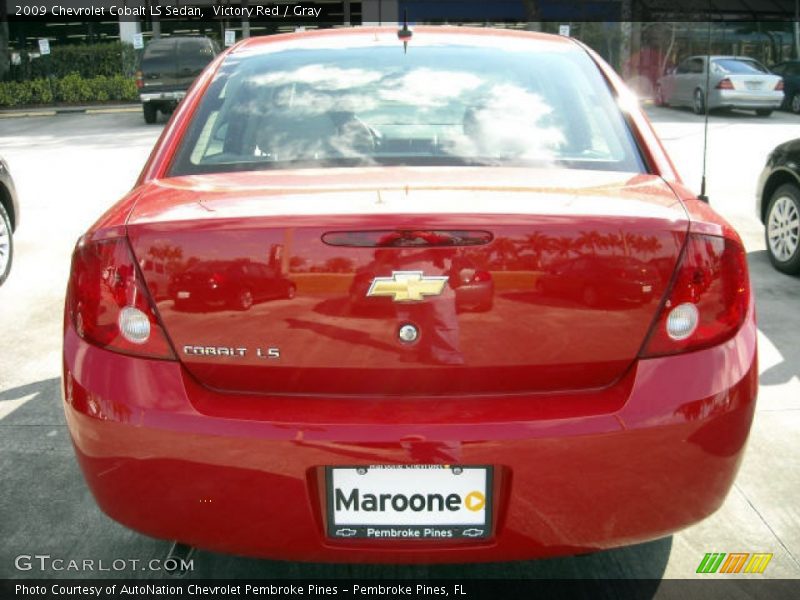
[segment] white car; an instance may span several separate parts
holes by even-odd
[[[760,116],[768,116],[782,105],[784,97],[783,80],[757,61],[747,57],[725,56],[711,56],[711,70],[708,76],[708,109],[739,109],[754,110]],[[668,73],[659,79],[656,88],[656,104],[663,106],[690,106],[696,114],[704,114],[706,104],[706,56],[692,56],[684,60]]]

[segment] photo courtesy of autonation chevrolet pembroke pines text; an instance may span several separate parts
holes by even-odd
[[[800,584],[800,0],[0,0],[0,600],[45,600],[201,598],[523,599],[791,599]]]

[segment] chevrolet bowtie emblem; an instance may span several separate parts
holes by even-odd
[[[394,271],[391,277],[375,277],[366,295],[372,297],[390,296],[396,302],[410,302],[423,300],[423,296],[432,296],[441,294],[448,280],[447,276],[424,276],[423,271]]]

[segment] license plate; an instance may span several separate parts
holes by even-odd
[[[442,540],[468,538],[484,538],[489,536],[491,517],[492,468],[487,466],[440,466],[398,465],[396,466],[326,467],[328,536],[335,538],[401,539],[418,540]]]
[[[177,298],[180,299],[187,299],[191,296],[190,292],[186,291],[178,291],[177,294]]]
[[[753,82],[749,81],[745,82],[747,90],[757,90],[762,88],[762,82]]]

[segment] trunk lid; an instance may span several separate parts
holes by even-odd
[[[128,222],[128,234],[138,262],[163,262],[169,290],[156,306],[183,365],[198,381],[219,390],[277,394],[374,395],[480,395],[593,388],[611,384],[633,363],[654,318],[677,261],[688,225],[687,214],[668,186],[659,177],[593,171],[471,168],[455,169],[398,168],[314,170],[186,176],[147,184]],[[413,325],[418,337],[413,343],[400,339],[402,326]],[[164,286],[153,271],[142,271],[149,286]]]

